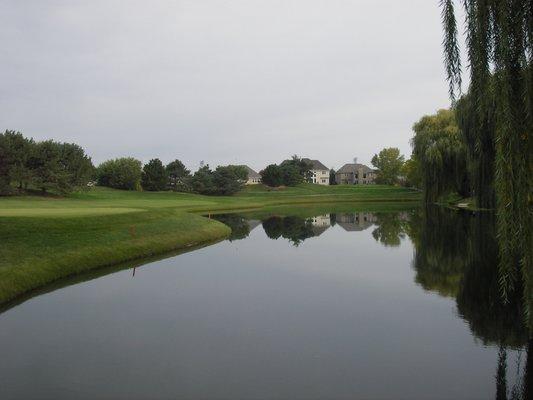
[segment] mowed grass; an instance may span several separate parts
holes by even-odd
[[[169,210],[155,210],[130,213],[120,213],[108,215],[52,218],[48,217],[1,217],[0,238],[0,303],[8,301],[19,295],[52,282],[63,277],[84,272],[96,268],[162,253],[176,249],[191,247],[205,242],[218,240],[230,234],[230,228],[216,221],[197,215]]]
[[[318,205],[359,203],[372,204],[391,202],[399,203],[417,201],[420,197],[418,192],[401,188],[382,186],[322,186],[305,184],[298,187],[272,190],[261,185],[250,186],[236,196],[210,197],[191,194],[164,192],[132,192],[101,188],[73,194],[65,198],[32,196],[0,198],[0,304],[9,301],[23,294],[65,277],[102,267],[222,239],[230,234],[230,228],[217,221],[198,215],[233,210],[266,210],[283,206],[314,207]]]
[[[20,197],[0,198],[0,217],[7,216],[57,217],[64,216],[109,214],[125,212],[159,209],[173,209],[188,212],[205,212],[221,210],[247,209],[278,205],[348,202],[394,202],[417,201],[421,198],[419,192],[398,187],[374,185],[364,185],[358,186],[350,185],[324,186],[306,184],[296,187],[271,189],[261,185],[248,186],[239,194],[232,196],[203,196],[194,194],[166,192],[145,192],[123,191],[97,187],[85,192],[76,193],[64,198],[28,196]]]

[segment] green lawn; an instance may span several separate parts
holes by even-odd
[[[64,198],[29,196],[0,198],[0,304],[62,278],[97,268],[222,239],[229,235],[230,229],[221,223],[199,215],[232,210],[267,210],[294,205],[311,209],[333,203],[346,205],[356,203],[388,208],[386,202],[410,202],[419,200],[419,193],[401,188],[382,186],[322,186],[305,184],[298,187],[271,190],[261,185],[248,187],[236,196],[213,197],[167,192],[131,192],[100,188],[94,188],[86,192],[76,193]]]

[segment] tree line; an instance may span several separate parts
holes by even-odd
[[[151,160],[143,166],[140,160],[129,157],[105,161],[97,167],[95,175],[98,185],[119,189],[128,190],[165,191],[189,192],[207,195],[231,195],[243,189],[248,177],[247,170],[242,166],[231,165],[225,166],[219,166],[213,170],[207,165],[202,165],[193,175],[181,161],[177,159],[165,165],[157,158]]]
[[[80,146],[72,143],[62,143],[50,140],[36,142],[32,139],[28,139],[18,132],[7,130],[0,135],[0,194],[8,194],[30,190],[37,190],[43,193],[51,191],[62,194],[68,193],[77,187],[83,186],[87,184],[94,172],[94,167],[91,160]]]
[[[241,190],[249,177],[245,167],[232,165],[220,166],[213,170],[207,165],[202,165],[193,175],[180,160],[175,160],[165,165],[156,158],[143,165],[141,161],[131,157],[118,158],[106,161],[95,167],[83,148],[76,144],[57,142],[52,140],[38,141],[26,137],[20,132],[7,130],[0,134],[0,196],[38,191],[44,193],[66,194],[90,186],[95,183],[102,186],[124,190],[162,191],[167,190],[213,195],[231,195]]]
[[[95,167],[90,158],[79,145],[71,143],[62,143],[51,140],[39,141],[24,137],[20,132],[6,130],[0,137],[0,194],[4,195],[32,191],[49,192],[59,194],[66,194],[94,184],[124,190],[165,191],[165,190],[196,193],[208,195],[230,195],[242,190],[248,178],[248,172],[244,166],[232,165],[222,166],[212,169],[207,165],[202,165],[194,174],[178,159],[164,165],[160,159],[155,158],[143,165],[141,161],[132,157],[123,157],[105,161]],[[294,186],[312,180],[312,163],[295,155],[279,164],[270,164],[260,172],[263,184],[273,187]],[[404,160],[397,148],[386,148],[374,156],[372,163],[378,170],[377,183],[394,184],[399,182]],[[335,170],[330,170],[330,184],[335,184]]]

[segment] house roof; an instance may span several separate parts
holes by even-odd
[[[302,160],[308,163],[311,163],[312,165],[312,169],[315,170],[328,170],[329,172],[329,168],[328,168],[318,160],[312,160],[308,158],[302,158]]]
[[[248,179],[255,178],[261,178],[261,176],[260,174],[256,172],[248,166],[246,165],[242,165],[247,171],[248,175]]]
[[[370,172],[374,172],[374,170],[363,164],[348,163],[341,167],[336,173],[353,173],[357,172],[361,169],[363,169],[363,172],[366,173]]]

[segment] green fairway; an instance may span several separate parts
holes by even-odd
[[[191,194],[167,192],[132,192],[101,188],[94,188],[86,192],[76,193],[64,198],[30,196],[1,198],[0,207],[0,304],[18,296],[64,277],[101,267],[221,239],[229,235],[230,229],[223,224],[200,215],[231,210],[267,210],[294,205],[311,209],[326,205],[359,203],[380,208],[390,207],[387,203],[413,202],[419,200],[419,193],[402,188],[372,185],[364,186],[322,186],[305,184],[297,187],[273,190],[260,185],[248,187],[236,196],[210,197]]]
[[[146,192],[124,191],[97,187],[85,192],[75,193],[65,198],[43,197],[31,196],[0,198],[0,216],[33,216],[49,217],[108,214],[158,209],[173,209],[188,212],[206,212],[220,210],[259,208],[268,205],[347,202],[392,202],[417,201],[420,197],[419,192],[402,188],[376,185],[356,186],[351,185],[324,186],[306,184],[296,187],[271,189],[261,185],[250,186],[235,196],[203,196],[194,194],[167,192]]]

